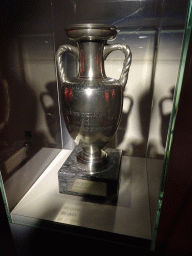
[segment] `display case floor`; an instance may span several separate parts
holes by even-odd
[[[136,237],[147,239],[151,239],[151,229],[150,214],[149,195],[147,174],[146,167],[146,159],[142,158],[123,156],[122,159],[120,177],[120,188],[118,198],[117,205],[103,204],[98,202],[88,201],[82,197],[62,194],[59,193],[58,178],[58,171],[71,152],[71,150],[61,150],[61,151],[16,206],[11,213],[13,223],[28,225],[39,226],[42,221],[50,221],[63,224],[68,224],[81,227],[95,229]]]

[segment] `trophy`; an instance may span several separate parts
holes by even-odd
[[[122,151],[117,149],[103,149],[108,142],[112,139],[117,129],[121,119],[123,99],[123,92],[127,82],[129,69],[131,62],[131,52],[129,46],[122,44],[107,45],[107,40],[114,40],[119,30],[116,26],[101,24],[77,24],[64,29],[69,39],[76,41],[77,46],[65,45],[60,46],[57,52],[57,63],[61,85],[61,98],[62,110],[66,126],[70,135],[75,141],[77,145],[61,168],[58,173],[59,183],[59,192],[61,193],[84,196],[88,196],[113,200],[117,199],[119,184],[119,176],[121,161]],[[104,66],[104,61],[110,53],[118,49],[123,52],[125,56],[121,76],[118,80],[106,77]],[[77,77],[68,79],[64,69],[62,56],[67,52],[73,55],[77,58],[79,65],[79,71]]]

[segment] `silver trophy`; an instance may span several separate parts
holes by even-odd
[[[61,96],[62,108],[65,122],[70,135],[78,145],[72,153],[71,159],[68,159],[60,171],[58,176],[65,180],[63,185],[59,185],[65,189],[60,189],[60,193],[69,193],[69,188],[73,182],[68,176],[72,173],[84,180],[94,180],[94,176],[99,183],[102,175],[109,177],[113,176],[111,169],[115,169],[119,172],[119,166],[113,166],[119,161],[115,158],[121,159],[121,154],[116,150],[102,150],[114,135],[120,122],[122,110],[123,98],[123,92],[127,82],[129,69],[131,64],[131,51],[128,45],[122,44],[107,45],[107,40],[112,40],[116,37],[118,30],[117,26],[98,24],[76,24],[65,29],[68,38],[77,42],[77,46],[65,45],[60,46],[57,52],[57,62],[61,84],[62,85]],[[104,66],[104,61],[110,53],[117,50],[121,50],[125,56],[122,72],[119,80],[106,77]],[[79,68],[78,76],[70,79],[67,78],[63,65],[63,55],[67,52],[77,57]],[[87,194],[86,191],[76,192],[70,194]],[[115,179],[119,179],[117,174]],[[69,170],[66,172],[67,167]]]

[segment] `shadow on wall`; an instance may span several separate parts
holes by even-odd
[[[39,130],[37,117],[39,112],[37,95],[30,86],[29,86],[23,81],[18,81],[10,75],[8,82],[1,77],[0,86],[1,111],[0,114],[0,168],[5,182],[10,177],[18,170],[42,148],[44,147],[51,148],[56,148],[60,143],[60,125],[58,111],[56,83],[47,83],[47,92],[43,92],[40,97],[40,101],[44,110],[46,120],[45,125],[53,139],[54,143],[51,143],[47,136],[47,132],[40,132]],[[48,100],[44,98],[48,96]]]
[[[58,102],[57,83],[55,82],[51,82],[46,85],[46,87],[47,91],[40,94],[40,101],[45,115],[46,125],[48,129],[51,136],[55,142],[55,143],[50,144],[49,147],[55,147],[60,144],[60,129],[59,110]]]
[[[170,90],[170,96],[162,98],[159,103],[159,108],[161,119],[161,142],[164,148],[166,147],[167,135],[169,125],[171,114],[170,112],[166,112],[166,109],[164,109],[164,105],[169,102],[172,104],[173,102],[175,87],[173,86]]]
[[[21,163],[34,155],[43,145],[43,140],[42,135],[35,132],[36,121],[37,111],[37,98],[33,91],[30,87],[26,85],[24,81],[20,81],[14,77],[16,75],[12,73],[7,69],[6,79],[2,78],[1,80],[0,89],[2,93],[0,94],[1,102],[1,120],[0,141],[0,159],[2,175],[3,175],[5,179],[10,176],[16,167],[20,166]],[[32,143],[32,141],[38,141],[38,143]],[[5,88],[5,83],[6,85],[6,91]]]
[[[135,127],[136,134],[140,134],[138,139],[138,141],[136,137],[135,140],[128,137],[130,117],[133,108],[135,108],[133,98],[130,96],[124,96],[124,102],[129,101],[128,107],[123,109],[122,118],[117,133],[117,144],[118,148],[123,150],[125,155],[129,155],[139,157],[146,157],[148,154],[149,158],[151,152],[152,158],[157,158],[161,159],[165,156],[163,154],[159,154],[157,149],[157,145],[151,141],[148,143],[149,139],[150,125],[150,120],[151,116],[150,115],[151,109],[154,105],[158,105],[158,112],[156,117],[156,121],[158,120],[159,127],[157,127],[158,133],[158,137],[159,146],[165,150],[168,130],[171,114],[171,112],[173,101],[175,85],[170,90],[170,95],[162,98],[159,102],[159,104],[155,98],[152,99],[152,92],[147,92],[143,94],[140,98],[138,105],[138,120],[137,124],[140,124]],[[139,141],[139,138],[143,139]]]
[[[122,118],[120,125],[120,129],[118,129],[118,148],[124,150],[126,155],[136,156],[141,157],[146,157],[147,147],[148,138],[149,134],[149,129],[150,117],[151,105],[153,93],[151,90],[147,90],[140,98],[138,103],[134,102],[132,97],[130,96],[124,96],[124,104],[127,99],[131,102],[130,103],[127,110],[124,106]],[[135,134],[139,136],[137,139],[137,137],[133,138],[129,138],[128,135],[129,123],[128,125],[130,115],[132,110],[137,105],[138,107],[138,113],[137,118],[140,120],[136,120],[135,125]]]
[[[167,140],[169,125],[171,121],[171,116],[173,104],[174,96],[175,86],[171,86],[169,92],[170,92],[168,96],[165,96],[160,99],[157,103],[157,112],[158,116],[156,120],[158,124],[157,130],[158,140],[158,144],[157,146],[157,141],[154,141],[154,139],[149,138],[148,149],[148,153],[147,151],[148,157],[152,158],[163,159],[164,155],[159,153],[157,147],[161,147],[164,151],[162,152],[165,152],[166,148],[166,144]]]
[[[56,142],[52,145],[43,129],[46,129],[40,124],[39,126],[38,118],[40,110],[39,105],[39,98],[37,94],[33,89],[34,85],[26,83],[26,75],[24,71],[24,67],[22,57],[22,52],[18,51],[15,51],[14,46],[10,52],[10,47],[6,47],[6,41],[5,44],[2,43],[3,54],[0,61],[1,66],[0,68],[1,72],[0,83],[0,102],[1,106],[0,121],[0,167],[4,181],[6,180],[16,172],[43,147],[56,147]],[[52,120],[55,112],[56,107],[54,105],[50,108],[48,113],[51,113],[51,119],[52,123],[49,122],[50,133],[59,140],[61,137],[56,135],[56,129]],[[53,87],[48,84],[48,85],[48,92]],[[18,41],[14,38],[13,42]]]
[[[121,119],[117,133],[117,138],[118,144],[122,143],[124,139],[126,130],[125,131],[125,127],[127,127],[129,120],[130,115],[133,107],[134,102],[132,97],[127,95],[125,96],[124,97],[124,102],[122,114]]]

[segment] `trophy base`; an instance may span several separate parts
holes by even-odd
[[[60,169],[58,173],[59,187],[59,192],[64,194],[75,195],[94,198],[111,201],[116,201],[118,197],[119,183],[119,176],[121,163],[122,151],[117,149],[105,149],[105,151],[108,155],[109,163],[103,167],[96,173],[91,173],[86,170],[77,160],[77,155],[81,152],[82,148],[77,145]]]

